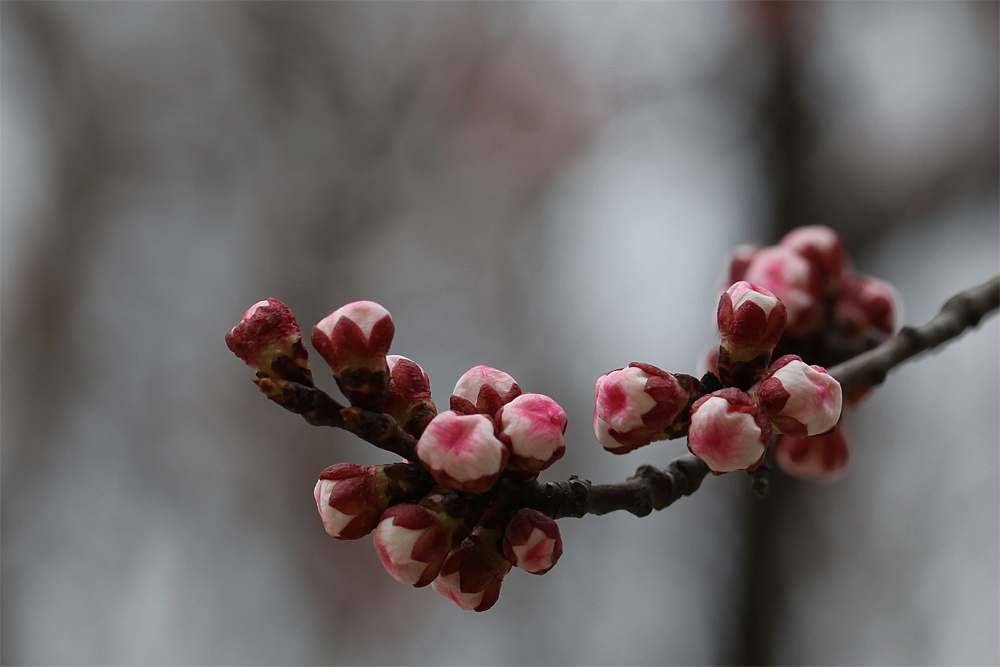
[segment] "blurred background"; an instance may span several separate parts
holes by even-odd
[[[858,269],[897,285],[909,324],[923,323],[950,294],[988,279],[1000,265],[997,4],[984,2],[806,3],[5,3],[0,4],[2,184],[2,653],[6,664],[997,664],[1000,584],[1000,401],[997,318],[944,350],[899,369],[845,424],[855,446],[850,476],[829,486],[775,477],[771,496],[758,502],[742,473],[707,479],[698,493],[641,520],[625,513],[560,521],[566,555],[544,579],[513,571],[495,608],[483,614],[464,612],[431,590],[398,585],[383,570],[368,539],[342,543],[324,534],[311,494],[317,474],[333,462],[385,463],[388,455],[342,432],[317,429],[263,399],[222,338],[254,301],[274,296],[292,307],[304,329],[349,300],[375,299],[394,313],[395,351],[421,363],[442,406],[461,373],[480,362],[506,370],[527,390],[552,395],[570,414],[567,455],[541,478],[621,481],[642,463],[662,465],[685,451],[683,441],[662,442],[619,458],[604,453],[590,431],[595,379],[634,360],[692,374],[715,339],[713,320],[724,256],[736,243],[772,243],[796,224],[824,223],[842,232]],[[334,386],[314,354],[318,382]]]

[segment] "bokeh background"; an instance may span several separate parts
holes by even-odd
[[[997,664],[1000,585],[998,321],[899,371],[845,424],[854,444],[852,473],[841,483],[820,486],[776,477],[769,498],[757,501],[744,474],[708,479],[697,494],[642,520],[625,513],[561,521],[566,555],[544,579],[513,571],[495,608],[483,614],[463,612],[433,591],[400,586],[383,571],[368,539],[341,543],[324,534],[311,495],[317,474],[330,463],[388,463],[384,454],[344,433],[314,428],[263,399],[222,338],[252,302],[273,296],[290,305],[305,328],[349,300],[374,299],[394,313],[395,349],[426,368],[440,406],[461,373],[480,362],[509,371],[526,390],[552,395],[570,414],[567,455],[543,479],[621,480],[642,463],[664,464],[684,451],[683,441],[663,442],[619,458],[602,452],[590,431],[594,380],[636,359],[691,374],[714,339],[713,318],[723,257],[737,243],[770,243],[798,224],[825,223],[842,232],[858,268],[897,285],[909,324],[924,323],[950,294],[988,279],[999,265],[998,4],[981,2],[807,3],[1,3],[2,147],[2,663],[17,664]]]

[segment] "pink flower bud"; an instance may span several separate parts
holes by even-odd
[[[892,335],[900,318],[901,302],[897,291],[890,284],[868,276],[853,274],[846,277],[837,302],[836,311],[836,320],[852,334],[865,334],[872,333],[881,336]]]
[[[777,429],[782,433],[798,437],[817,435],[828,431],[835,426],[840,417],[842,408],[842,392],[840,384],[823,367],[807,365],[796,355],[785,355],[774,362],[758,385],[751,389],[751,393]]]
[[[822,225],[811,225],[797,228],[785,235],[779,245],[791,249],[812,263],[822,293],[836,293],[840,287],[843,277],[849,270],[849,265],[841,240],[836,232],[830,228]]]
[[[746,270],[750,263],[762,247],[757,245],[740,245],[734,249],[727,260],[727,265],[728,269],[725,282],[722,289],[737,282],[744,280]]]
[[[688,424],[687,408],[692,400],[703,392],[701,386],[696,379],[686,375],[668,373],[648,364],[632,363],[629,367],[609,372],[599,378],[595,387],[595,405],[594,426],[596,437],[605,449],[615,454],[623,454],[656,440],[684,435]]]
[[[308,362],[308,354],[302,343],[300,329],[290,309],[277,299],[270,298],[255,304],[245,312],[242,321],[225,335],[228,348],[262,377],[278,378],[313,386],[313,381]]]
[[[849,461],[849,445],[840,428],[835,428],[832,432],[820,435],[802,438],[784,435],[779,438],[776,444],[775,456],[780,467],[787,474],[804,479],[816,481],[834,481],[845,475]]]
[[[509,451],[495,435],[494,421],[482,414],[461,415],[451,410],[438,415],[430,422],[418,441],[415,449],[417,457],[438,483],[446,488],[468,492],[483,492],[492,487],[499,477],[508,459]]]
[[[726,388],[704,396],[695,402],[692,407],[688,443],[689,450],[705,462],[715,475],[738,470],[755,470],[763,461],[772,431],[766,416],[749,395],[735,388]]]
[[[507,527],[503,543],[503,553],[510,563],[532,574],[545,574],[554,566],[562,554],[563,546],[557,523],[546,515],[531,509],[521,509]]]
[[[341,307],[319,322],[312,330],[312,344],[330,366],[341,388],[353,404],[357,401],[366,408],[379,405],[385,393],[389,372],[385,357],[394,336],[394,324],[388,311],[379,304],[369,301],[357,301]]]
[[[743,280],[732,285],[721,297],[718,308],[718,323],[723,345],[733,360],[740,361],[754,358],[764,351],[773,350],[784,331],[786,314],[784,305],[769,290]]]
[[[314,496],[326,531],[333,537],[346,540],[358,539],[371,532],[378,524],[381,516],[388,506],[387,499],[378,493],[376,481],[376,468],[372,466],[362,466],[349,463],[342,463],[330,467],[323,471],[314,489]]]
[[[386,396],[383,406],[384,411],[392,416],[405,431],[418,437],[437,413],[436,407],[432,399],[428,376],[418,364],[404,357],[397,355],[388,355],[386,359],[390,375]]]
[[[566,412],[552,399],[541,394],[523,394],[501,408],[496,415],[500,431],[499,439],[510,447],[511,454],[507,467],[513,470],[535,476],[563,456],[565,451],[564,436],[567,424]]]
[[[506,373],[484,365],[479,365],[466,372],[456,384],[450,402],[451,409],[462,414],[484,414],[493,417],[500,408],[521,394],[521,390],[513,378]]]
[[[464,610],[486,611],[498,601],[502,581],[512,565],[498,552],[500,531],[488,529],[484,529],[480,526],[455,549],[448,554],[438,577],[432,584],[434,590],[453,601]]]
[[[786,331],[793,336],[802,336],[819,324],[822,316],[822,305],[820,297],[822,285],[821,280],[813,264],[796,251],[784,246],[773,246],[761,250],[753,259],[747,268],[745,280],[769,291],[783,303],[787,312]]]
[[[426,586],[436,578],[451,547],[451,538],[453,531],[440,514],[422,506],[402,503],[392,506],[383,514],[373,536],[376,550],[385,569],[399,582],[418,587]]]

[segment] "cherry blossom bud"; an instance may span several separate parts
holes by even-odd
[[[532,509],[522,509],[511,521],[506,530],[503,542],[503,553],[511,564],[533,574],[545,574],[554,566],[562,554],[563,546],[557,522],[545,515]]]
[[[718,363],[719,376],[724,385],[747,389],[766,371],[772,352],[784,330],[786,315],[785,306],[768,290],[745,281],[740,281],[731,286],[721,297],[718,308],[718,322],[721,341]]]
[[[418,441],[415,450],[417,457],[438,483],[446,488],[475,493],[486,491],[497,481],[507,462],[509,450],[495,435],[494,421],[482,414],[461,415],[451,410],[438,415],[430,422]]]
[[[512,450],[507,466],[511,470],[526,474],[532,478],[563,456],[565,451],[564,436],[567,424],[566,412],[552,399],[541,394],[523,394],[501,408],[497,414],[497,421],[500,431],[499,438]]]
[[[849,270],[848,260],[841,240],[837,233],[830,228],[822,225],[812,225],[794,229],[783,237],[779,245],[793,250],[813,264],[816,279],[820,287],[821,293],[834,294],[839,290],[843,277]]]
[[[427,424],[437,415],[437,409],[432,399],[429,378],[420,366],[405,357],[390,354],[386,359],[390,375],[383,407],[386,413],[390,414],[405,431],[419,438]]]
[[[836,316],[838,323],[854,335],[873,334],[882,337],[892,335],[900,318],[901,302],[898,293],[892,285],[868,276],[852,274],[845,278],[836,306]]]
[[[357,539],[371,532],[378,524],[382,515],[391,505],[408,500],[419,500],[431,490],[425,475],[420,474],[415,465],[402,463],[379,466],[362,466],[349,463],[341,463],[328,468],[322,472],[314,490],[314,497],[326,531],[333,537],[346,540]]]
[[[686,433],[689,422],[688,408],[693,400],[703,393],[701,382],[688,375],[668,373],[648,364],[632,363],[628,367],[609,372],[599,378],[595,387],[595,405],[594,426],[596,437],[605,449],[615,454],[623,454],[650,443],[655,440],[679,437]]]
[[[499,552],[499,545],[502,532],[496,529],[487,529],[480,526],[455,549],[448,554],[438,577],[432,584],[434,590],[453,601],[464,610],[485,611],[492,607],[498,599],[503,579],[512,566]]]
[[[834,481],[845,475],[849,461],[849,446],[841,428],[836,428],[829,433],[805,438],[782,435],[776,443],[775,457],[782,470],[790,475],[804,479],[816,481]]]
[[[797,355],[785,355],[774,362],[759,384],[752,388],[751,393],[779,432],[796,437],[812,436],[827,432],[835,426],[840,417],[842,408],[842,392],[840,384],[823,367],[806,365]]]
[[[399,582],[417,587],[425,586],[432,582],[440,571],[443,562],[451,548],[455,527],[449,517],[445,514],[420,505],[401,503],[391,507],[382,515],[373,535],[376,550],[385,569]]]
[[[688,446],[690,451],[704,461],[712,472],[717,475],[737,470],[755,470],[763,461],[772,431],[766,416],[750,396],[736,388],[725,388],[702,397],[693,404],[691,412],[691,423],[688,435]]]
[[[727,266],[728,268],[725,283],[722,287],[723,289],[737,282],[744,280],[745,274],[749,265],[758,252],[762,249],[762,246],[754,245],[740,245],[734,249],[727,260]]]
[[[394,335],[394,324],[388,311],[379,304],[369,301],[357,301],[341,307],[319,322],[312,330],[312,344],[330,366],[341,389],[353,405],[373,408],[379,406],[384,397],[389,377],[386,356]]]
[[[271,298],[254,304],[246,311],[241,322],[226,334],[226,342],[231,351],[257,372],[259,377],[277,378],[314,386],[308,360],[308,354],[303,345],[299,327],[290,309],[277,299]]]
[[[506,373],[484,365],[479,365],[466,372],[458,381],[451,397],[450,404],[451,409],[462,414],[484,414],[493,417],[500,408],[521,394],[521,390],[514,379]]]
[[[771,246],[758,252],[747,268],[744,280],[769,291],[783,303],[787,312],[786,332],[792,336],[803,336],[820,323],[822,315],[822,303],[820,298],[822,286],[822,281],[812,263],[793,249],[783,246]]]

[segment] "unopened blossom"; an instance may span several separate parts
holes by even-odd
[[[522,509],[511,521],[506,530],[503,542],[503,551],[505,556],[513,565],[533,574],[545,574],[556,564],[562,554],[563,546],[557,522],[545,515],[532,509]]]
[[[721,342],[717,364],[720,378],[725,385],[748,389],[766,370],[773,350],[783,333],[786,319],[785,305],[772,293],[764,288],[746,281],[741,281],[732,285],[720,298],[717,314]]]
[[[493,417],[500,408],[521,394],[521,390],[514,379],[509,374],[487,366],[479,365],[466,372],[458,381],[452,393],[450,404],[451,409],[462,414],[483,414]]]
[[[230,350],[257,372],[259,377],[279,378],[312,386],[313,382],[308,360],[308,354],[302,343],[300,328],[290,309],[277,299],[270,298],[254,304],[245,313],[240,323],[226,334],[226,341]]]
[[[703,393],[700,382],[691,376],[669,373],[648,364],[632,363],[628,367],[609,372],[599,378],[595,386],[595,404],[594,425],[595,435],[604,448],[613,453],[622,454],[660,439],[678,437],[685,433],[689,422],[687,409],[692,400]]]
[[[384,411],[393,417],[398,424],[407,432],[418,437],[437,413],[431,394],[429,378],[420,366],[408,358],[398,355],[387,355],[386,360],[390,375],[383,407]]]
[[[787,314],[786,331],[793,336],[805,335],[820,323],[822,316],[822,280],[812,263],[793,249],[783,246],[773,246],[762,249],[754,256],[745,273],[744,280],[769,291],[784,304]]]
[[[850,333],[857,334],[872,334],[882,337],[891,335],[895,330],[900,318],[901,302],[898,293],[892,285],[869,276],[851,274],[845,278],[836,306],[836,316],[838,323]]]
[[[844,475],[848,467],[850,455],[848,443],[841,428],[837,427],[829,433],[803,438],[784,435],[777,439],[775,457],[782,470],[790,475],[804,479],[816,481],[835,481]]]
[[[798,437],[817,435],[828,431],[835,426],[840,417],[843,403],[841,386],[823,367],[806,365],[797,355],[785,355],[773,363],[758,385],[752,388],[751,392],[778,432]]]
[[[727,269],[723,289],[737,282],[744,280],[747,268],[753,259],[762,248],[763,246],[747,244],[736,247],[729,256],[726,262]]]
[[[831,228],[821,225],[811,225],[797,228],[791,231],[782,238],[779,245],[793,250],[813,264],[814,270],[814,277],[821,293],[835,293],[839,290],[843,277],[849,270],[849,264],[839,235]]]
[[[688,434],[688,446],[691,452],[703,460],[715,475],[738,470],[755,470],[763,461],[772,431],[766,415],[749,395],[736,388],[726,388],[701,397],[692,406],[690,428]]]
[[[432,584],[434,590],[453,601],[464,610],[485,611],[492,607],[498,600],[503,579],[512,566],[499,551],[501,531],[480,526],[469,537],[447,555],[439,574]]]
[[[552,399],[541,394],[522,394],[500,409],[496,419],[500,430],[499,439],[510,447],[511,454],[507,464],[509,469],[532,476],[547,468],[565,453],[564,435],[567,424],[566,412]]]
[[[341,307],[315,325],[312,330],[312,344],[330,366],[341,389],[352,403],[368,407],[377,407],[384,398],[389,378],[386,356],[394,335],[394,325],[390,314],[383,306],[371,301],[357,301]]]
[[[437,416],[429,423],[417,443],[415,450],[417,457],[438,483],[446,488],[467,492],[483,492],[492,487],[499,477],[507,462],[510,450],[496,437],[494,422],[489,417],[479,414],[461,415],[453,411],[445,411]]]
[[[391,507],[382,515],[373,535],[376,550],[383,565],[392,577],[402,583],[419,587],[428,585],[437,577],[445,558],[450,550],[454,527],[450,524],[447,516],[420,505],[401,503]]]
[[[381,514],[389,507],[384,498],[380,498],[376,488],[375,467],[341,463],[323,471],[314,489],[314,497],[325,528],[328,534],[339,539],[357,539],[371,532],[378,525]]]

